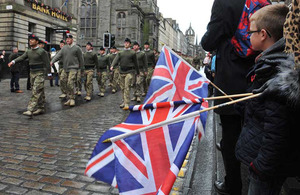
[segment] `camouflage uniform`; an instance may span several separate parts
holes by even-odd
[[[153,51],[149,49],[148,50],[144,50],[145,53],[147,57],[148,65],[147,70],[146,81],[144,83],[144,92],[147,93],[148,88],[150,84],[152,76],[154,71],[155,63],[155,55]]]
[[[113,69],[112,73],[113,77],[112,85],[111,85],[113,93],[114,92],[118,91],[117,90],[117,86],[119,85],[119,69],[118,67],[114,69]],[[117,54],[118,53],[113,53],[109,55],[109,57],[110,65],[111,65]]]
[[[136,53],[129,48],[118,53],[111,66],[114,68],[119,64],[120,68],[120,86],[123,93],[124,106],[126,107],[129,106],[130,100],[130,87],[132,83],[133,75],[135,72],[139,75],[139,70]],[[122,103],[119,107],[123,107]]]
[[[143,84],[145,79],[145,75],[146,69],[148,64],[146,54],[143,52],[139,50],[137,52],[137,57],[140,73],[143,73],[136,76],[136,78],[135,88],[134,95],[135,95],[137,100],[139,99],[144,91],[144,89]]]
[[[21,56],[15,59],[14,62],[17,63],[23,61],[27,59],[29,60],[30,74],[31,83],[32,87],[32,95],[28,104],[27,110],[31,112],[33,112],[39,109],[40,109],[44,110],[45,102],[44,84],[45,78],[44,79],[46,69],[49,74],[50,72],[50,65],[49,56],[47,52],[43,49],[41,48],[35,48],[33,49],[29,49]]]
[[[105,96],[104,95],[106,88],[107,75],[109,68],[110,63],[109,62],[109,57],[105,55],[98,55],[98,59],[97,74],[97,79],[99,90],[100,93],[97,95],[101,96]]]
[[[87,51],[89,52],[84,53],[84,64],[85,62],[84,68],[85,68],[84,72],[84,76],[85,84],[84,82],[85,89],[87,93],[86,96],[91,97],[93,92],[93,80],[94,70],[98,65],[98,61],[97,54],[91,51]]]

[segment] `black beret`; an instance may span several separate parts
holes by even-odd
[[[34,39],[38,41],[39,41],[39,38],[33,34],[30,34],[28,38],[30,39]]]
[[[66,37],[66,38],[70,38],[73,39],[73,36],[71,34],[67,34]]]
[[[61,40],[60,43],[64,43],[65,45],[65,40]]]
[[[147,41],[143,44],[146,45],[150,45],[148,41]]]
[[[100,50],[104,50],[104,51],[106,50],[102,47],[100,47]]]
[[[139,47],[139,43],[136,41],[132,44],[134,45],[138,45]]]
[[[131,40],[128,38],[127,37],[124,41],[124,42],[128,42],[131,43]]]
[[[88,43],[85,45],[90,45],[92,48],[93,46],[91,42],[87,42]]]

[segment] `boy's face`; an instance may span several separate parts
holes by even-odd
[[[250,31],[254,32],[250,35],[250,40],[253,50],[257,51],[261,51],[262,49],[262,45],[260,44],[262,44],[261,40],[260,31],[257,31],[260,29],[257,29],[255,21],[251,21],[250,23],[250,27],[249,31]]]

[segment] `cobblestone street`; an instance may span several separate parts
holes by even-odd
[[[25,87],[26,82],[25,78],[20,80],[20,86],[24,93],[19,94],[10,92],[9,83],[9,78],[0,82],[0,159],[0,194],[73,194],[109,194],[111,189],[109,185],[84,176],[84,171],[93,149],[100,136],[109,128],[123,121],[129,113],[119,108],[121,97],[120,91],[115,94],[111,94],[109,87],[103,98],[97,97],[98,90],[96,82],[94,80],[94,95],[92,101],[88,102],[84,102],[85,90],[81,97],[76,97],[76,106],[72,108],[63,105],[64,101],[57,98],[61,93],[59,87],[49,87],[49,80],[45,81],[46,105],[46,114],[35,116],[31,119],[21,114],[25,111],[32,91],[27,91]]]

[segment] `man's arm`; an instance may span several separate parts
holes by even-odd
[[[8,64],[9,67],[14,64],[18,62],[26,60],[28,57],[28,52],[27,54],[28,50],[26,50],[23,55],[20,56],[14,60],[13,60],[10,62]]]
[[[117,66],[115,65],[119,63],[120,56],[120,52],[119,54],[118,52],[115,58],[112,63],[110,68],[111,70],[115,68],[113,67]]]
[[[84,60],[82,51],[78,46],[77,54],[79,62],[79,68],[82,69],[84,68]]]

